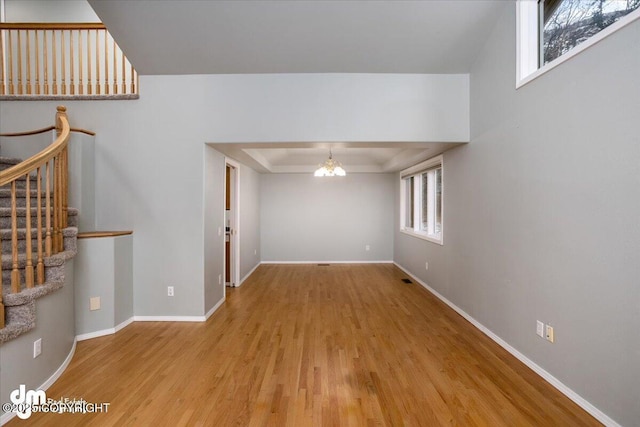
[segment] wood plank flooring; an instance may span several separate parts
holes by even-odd
[[[405,275],[391,264],[370,265],[263,265],[239,288],[228,290],[226,303],[205,323],[134,323],[115,335],[79,342],[73,361],[59,380],[47,392],[48,398],[80,398],[93,403],[110,402],[109,412],[83,415],[35,414],[26,422],[14,418],[8,425],[118,426],[428,426],[581,426],[600,425],[598,422],[420,286],[401,282]]]

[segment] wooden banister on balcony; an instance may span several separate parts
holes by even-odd
[[[0,96],[4,99],[50,99],[61,98],[100,99],[134,99],[138,97],[138,74],[102,23],[0,23]]]
[[[18,293],[22,291],[20,258],[24,257],[25,287],[30,288],[44,283],[44,258],[65,250],[62,232],[67,226],[68,180],[68,145],[70,129],[65,106],[57,107],[55,130],[57,134],[56,140],[44,150],[14,166],[0,172],[0,187],[10,186],[11,196],[11,293]],[[4,327],[4,314],[2,278],[0,273],[0,329]],[[17,202],[18,184],[24,185],[25,208],[19,208]],[[18,240],[19,231],[24,233],[25,247],[22,254]],[[18,216],[19,209],[24,209],[24,227],[19,227]],[[32,206],[31,188],[37,189],[35,209]],[[34,255],[32,236],[35,227],[37,247]],[[35,210],[35,226],[33,223],[32,210]],[[44,195],[40,194],[44,185]],[[45,200],[43,207],[42,196]],[[36,182],[32,188],[32,181]]]

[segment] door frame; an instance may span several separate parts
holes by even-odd
[[[230,158],[225,157],[225,171],[223,183],[223,190],[224,196],[222,201],[223,207],[226,213],[226,199],[227,195],[226,171],[227,166],[231,167],[230,176],[230,203],[231,207],[230,230],[230,243],[231,247],[230,254],[230,287],[239,287],[240,273],[239,263],[240,259],[240,217],[239,213],[240,207],[240,187],[239,183],[240,179],[240,164]],[[223,267],[223,277],[226,277],[226,261]],[[223,245],[226,245],[226,239],[223,239]]]

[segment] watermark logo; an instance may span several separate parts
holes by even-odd
[[[27,419],[31,416],[33,405],[45,404],[47,401],[46,393],[42,390],[26,390],[26,385],[21,384],[18,389],[14,390],[10,393],[10,400],[15,405],[17,416],[22,419]]]
[[[60,398],[58,401],[47,397],[45,391],[41,390],[27,390],[25,385],[21,384],[18,389],[14,390],[10,393],[10,397],[11,403],[2,403],[2,410],[6,413],[15,413],[21,419],[28,419],[32,414],[37,412],[50,413],[95,413],[102,412],[107,413],[110,403],[106,402],[100,403],[92,403],[88,402],[83,399],[78,399]]]

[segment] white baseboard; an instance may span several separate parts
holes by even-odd
[[[36,389],[45,391],[62,375],[70,363],[75,353],[77,341],[78,340],[74,339],[73,344],[70,351],[65,359],[58,369],[40,386]],[[5,413],[0,416],[0,425],[4,425],[16,416],[16,412],[8,412],[10,413]]]
[[[402,270],[414,280],[455,311],[490,338],[531,369],[558,390],[606,426],[613,427],[621,427],[620,425],[581,396],[552,375],[509,344],[445,297],[415,276],[406,268],[395,262],[393,263]]]
[[[110,328],[79,335],[76,338],[77,341],[82,341],[103,336],[114,334],[135,321],[162,321],[185,322],[204,322],[224,303],[224,299],[222,299],[204,316],[134,316],[126,320],[113,328]]]
[[[117,332],[130,324],[134,321],[134,317],[131,317],[113,328],[109,328],[89,333],[81,334],[76,337],[76,341],[83,341],[85,340],[113,334]]]
[[[206,321],[205,316],[134,316],[133,319],[134,321],[149,322],[202,322]]]
[[[205,320],[209,318],[218,308],[223,305],[226,299],[224,297],[214,305],[205,315]]]
[[[63,373],[66,369],[70,363],[75,353],[77,341],[75,338],[72,347],[68,355],[64,361],[58,369],[54,372],[52,376],[43,383],[39,388],[46,391]]]
[[[114,333],[117,332],[135,321],[133,316],[128,319],[116,326],[115,325],[114,332]]]
[[[92,332],[78,335],[76,336],[76,340],[78,341],[82,341],[95,338],[114,334],[115,332],[115,328],[107,328],[109,329],[105,329]]]
[[[261,264],[390,264],[395,262],[391,260],[358,260],[356,261],[262,261]]]
[[[241,286],[246,279],[252,275],[255,271],[261,264],[262,263],[259,263],[255,265],[254,268],[245,275],[236,286],[237,287]]]

